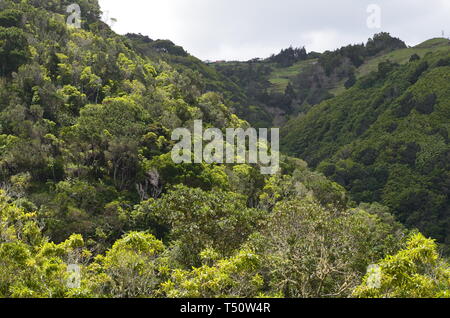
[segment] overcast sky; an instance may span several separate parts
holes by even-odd
[[[323,51],[340,47],[344,45],[364,42],[375,33],[386,31],[404,40],[409,45],[415,45],[427,39],[441,36],[443,29],[450,37],[450,0],[125,0],[99,0],[106,17],[114,18],[118,20],[112,26],[115,31],[121,34],[129,32],[146,34],[153,39],[169,39],[182,46],[190,53],[204,60],[246,60],[256,57],[267,57],[289,46],[305,46],[308,51]],[[376,25],[375,11],[367,12],[369,4],[377,4],[381,10],[381,28],[368,28],[367,21],[371,15],[372,27]]]

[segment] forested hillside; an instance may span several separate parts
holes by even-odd
[[[422,58],[414,54],[405,66],[387,60],[379,64],[377,72],[372,72],[363,78],[351,89],[339,96],[314,107],[308,113],[293,120],[285,127],[283,141],[287,151],[306,160],[311,165],[348,189],[353,199],[359,202],[380,202],[391,208],[403,223],[410,227],[417,227],[426,233],[438,239],[448,247],[450,243],[450,204],[449,196],[450,168],[449,164],[450,148],[449,144],[450,118],[450,45],[446,49],[428,53]]]
[[[96,0],[79,1],[83,20],[79,29],[67,24],[67,7],[72,1],[22,0],[2,0],[0,9],[0,297],[371,297],[450,297],[450,267],[436,242],[411,227],[407,228],[397,221],[388,208],[363,191],[360,196],[344,182],[351,195],[341,185],[310,169],[305,161],[282,155],[281,171],[274,175],[261,175],[258,165],[238,164],[175,164],[171,158],[171,132],[178,127],[192,128],[194,120],[202,120],[209,128],[249,127],[249,123],[237,116],[250,107],[248,93],[233,80],[193,57],[170,41],[152,40],[141,35],[119,36],[100,20],[100,9]],[[385,167],[397,172],[389,175],[389,188],[398,189],[397,181],[417,187],[426,182],[434,184],[426,190],[434,205],[431,216],[446,215],[448,168],[440,145],[448,145],[448,70],[448,55],[433,54],[403,66],[388,64],[337,98],[357,100],[380,94],[378,118],[394,119],[398,126],[386,136],[387,142],[399,134],[407,142],[404,156],[395,151],[392,158],[399,161]],[[305,130],[285,140],[289,150],[317,165],[324,160],[324,172],[340,182],[331,166],[341,167],[338,147],[354,142],[355,151],[349,151],[346,160],[356,165],[365,142],[376,151],[382,139],[373,137],[380,129],[374,121],[356,137],[341,131],[332,146],[317,152],[301,153],[298,147],[307,146]],[[373,286],[367,267],[376,263],[380,272],[380,286]],[[318,56],[305,57],[302,50],[292,50],[301,63]],[[439,232],[429,232],[442,240],[444,218],[439,218]],[[417,163],[413,165],[408,145],[413,140]],[[315,119],[315,113],[330,104],[328,100],[306,115]],[[375,168],[387,153],[366,164]],[[405,167],[414,174],[409,178],[395,167]],[[332,116],[342,108],[338,105],[322,115]],[[397,212],[398,208],[386,199],[385,203]],[[295,130],[306,124],[291,122]],[[73,277],[72,268],[80,269],[79,276]],[[394,107],[388,107],[388,99],[395,100]],[[421,129],[407,130],[409,124]],[[391,193],[392,200],[403,198]],[[403,45],[394,39],[394,47]]]
[[[265,60],[258,59],[245,62],[231,62],[214,64],[215,68],[243,87],[250,107],[239,114],[255,125],[268,125],[281,126],[283,150],[290,154],[305,160],[312,166],[346,188],[356,202],[379,202],[391,208],[402,223],[411,228],[417,227],[426,233],[438,239],[448,249],[450,245],[449,152],[448,140],[450,118],[449,91],[450,41],[442,38],[432,39],[414,47],[406,47],[404,42],[385,33],[376,35],[365,44],[345,46],[333,52],[317,53],[291,47]]]

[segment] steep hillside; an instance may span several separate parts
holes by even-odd
[[[146,36],[139,34],[127,34],[126,37],[131,41],[131,45],[135,51],[148,58],[154,61],[163,61],[169,64],[182,74],[192,79],[196,80],[196,86],[201,88],[203,92],[213,91],[222,94],[222,97],[229,103],[231,107],[238,108],[242,107],[246,100],[245,92],[235,83],[202,61],[186,52],[182,47],[176,45],[169,40],[153,40]]]
[[[422,58],[414,55],[404,66],[389,61],[381,62],[378,66],[378,71],[362,77],[353,88],[337,97],[324,102],[312,108],[308,113],[293,120],[284,128],[282,142],[286,151],[305,160],[348,189],[356,201],[381,202],[392,208],[403,223],[411,227],[417,226],[428,235],[432,235],[448,245],[450,241],[450,168],[449,164],[450,148],[449,144],[450,120],[450,46],[439,41],[438,47],[426,47],[427,43],[417,48],[393,52],[389,56],[402,59],[405,54],[416,53],[423,48],[431,51]]]
[[[152,60],[134,50],[128,38],[116,34],[99,20],[96,1],[86,1],[81,9],[94,15],[83,20],[81,29],[66,25],[66,9],[68,2],[55,2],[53,6],[46,2],[17,3],[9,1],[1,4],[5,7],[0,14],[0,37],[2,60],[2,76],[0,82],[0,166],[1,185],[11,197],[21,198],[28,206],[43,210],[41,217],[45,221],[47,233],[56,241],[62,241],[75,231],[95,240],[104,235],[110,241],[119,237],[124,229],[116,214],[118,208],[126,206],[130,207],[148,197],[152,185],[157,188],[170,184],[169,176],[150,175],[158,156],[170,155],[172,130],[179,127],[191,127],[194,119],[203,119],[206,125],[217,127],[239,127],[247,124],[235,116],[218,93],[207,92],[206,83],[196,69],[183,68],[179,71],[179,65],[161,60]],[[171,175],[172,179],[184,179],[184,183],[212,189],[217,170],[212,168],[186,166],[186,177]]]

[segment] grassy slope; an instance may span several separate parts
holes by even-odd
[[[301,73],[307,66],[312,64],[317,63],[317,59],[313,59],[311,60],[301,61],[289,67],[285,67],[285,68],[274,65],[272,65],[274,71],[269,75],[269,80],[273,85],[271,89],[272,92],[284,93],[290,81]]]
[[[360,67],[356,71],[356,75],[358,79],[362,77],[367,75],[372,72],[377,71],[378,65],[381,62],[388,60],[400,64],[406,64],[409,60],[412,55],[415,54],[419,55],[420,57],[424,57],[428,52],[445,51],[449,49],[450,44],[450,40],[443,38],[433,38],[435,39],[428,40],[414,47],[403,49],[398,50],[370,59]],[[333,95],[337,96],[341,94],[346,91],[345,84],[346,80],[344,80],[338,83],[330,91]]]
[[[281,67],[274,63],[270,63],[265,61],[258,63],[265,63],[273,69],[272,73],[268,77],[268,79],[273,85],[270,90],[271,92],[284,93],[285,90],[290,81],[299,74],[304,68],[312,63],[316,63],[318,59],[313,59],[309,60],[303,61],[298,62],[293,65],[289,67]],[[216,62],[212,64],[219,66],[232,67],[241,66],[248,62],[229,61],[231,62]]]
[[[426,53],[430,52],[443,51],[450,49],[450,40],[443,38],[436,38],[424,42],[414,47],[394,51],[384,55],[371,59],[361,66],[357,71],[357,77],[359,78],[368,74],[371,72],[376,71],[379,63],[388,60],[401,64],[407,63],[412,55],[415,54],[419,55],[420,57],[424,57]]]

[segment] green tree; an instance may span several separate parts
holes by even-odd
[[[0,27],[10,28],[11,27],[20,27],[22,23],[22,21],[23,15],[21,11],[14,9],[7,9],[2,11],[0,14]]]
[[[107,251],[105,256],[100,255],[96,257],[95,262],[86,269],[86,273],[87,277],[83,283],[83,285],[88,287],[95,295],[119,298],[155,297],[163,276],[159,270],[163,270],[162,263],[159,263],[159,259],[165,248],[163,243],[150,234],[139,232],[132,232],[125,235],[113,245],[111,249]]]
[[[438,248],[434,240],[425,238],[421,233],[411,235],[404,249],[392,256],[388,256],[377,264],[379,269],[379,273],[368,273],[364,279],[362,284],[354,290],[353,296],[363,298],[427,298],[450,297],[450,265],[441,258],[438,252]]]
[[[24,33],[21,29],[13,27],[9,28],[0,27],[0,50],[1,70],[1,75],[4,76],[9,75],[13,72],[17,71],[20,66],[25,63],[28,59],[28,43]]]
[[[390,252],[395,251],[401,234],[393,227],[384,223],[380,217],[359,209],[342,212],[330,207],[326,208],[309,199],[283,201],[278,203],[263,230],[258,234],[253,236],[251,241],[254,245],[258,254],[262,255],[261,263],[264,280],[268,282],[271,294],[281,294],[289,298],[330,297],[347,297],[359,283],[365,272],[367,266]]]
[[[60,244],[51,243],[42,235],[36,213],[26,211],[18,206],[0,190],[0,297],[34,298],[69,297],[75,290],[70,290],[68,282],[69,277],[68,264],[85,264],[90,257],[90,252],[84,248],[84,241],[81,235],[74,235]]]
[[[206,248],[213,248],[222,256],[227,257],[242,244],[252,232],[257,229],[260,221],[264,216],[264,212],[256,209],[247,209],[245,197],[231,192],[226,192],[217,190],[209,192],[184,186],[177,185],[159,200],[151,200],[142,204],[136,212],[138,217],[143,218],[144,224],[148,224],[153,221],[162,225],[169,229],[169,237],[175,246],[172,250],[175,259],[188,268],[200,264],[199,253]]]
[[[219,298],[242,297],[251,298],[261,296],[264,284],[262,277],[258,272],[261,260],[259,256],[252,251],[243,249],[227,259],[216,260],[213,265],[206,265],[190,270],[173,270],[169,279],[161,285],[161,290],[164,296],[171,298]],[[202,252],[203,258],[211,260],[216,258],[217,254],[212,250],[206,250]]]

